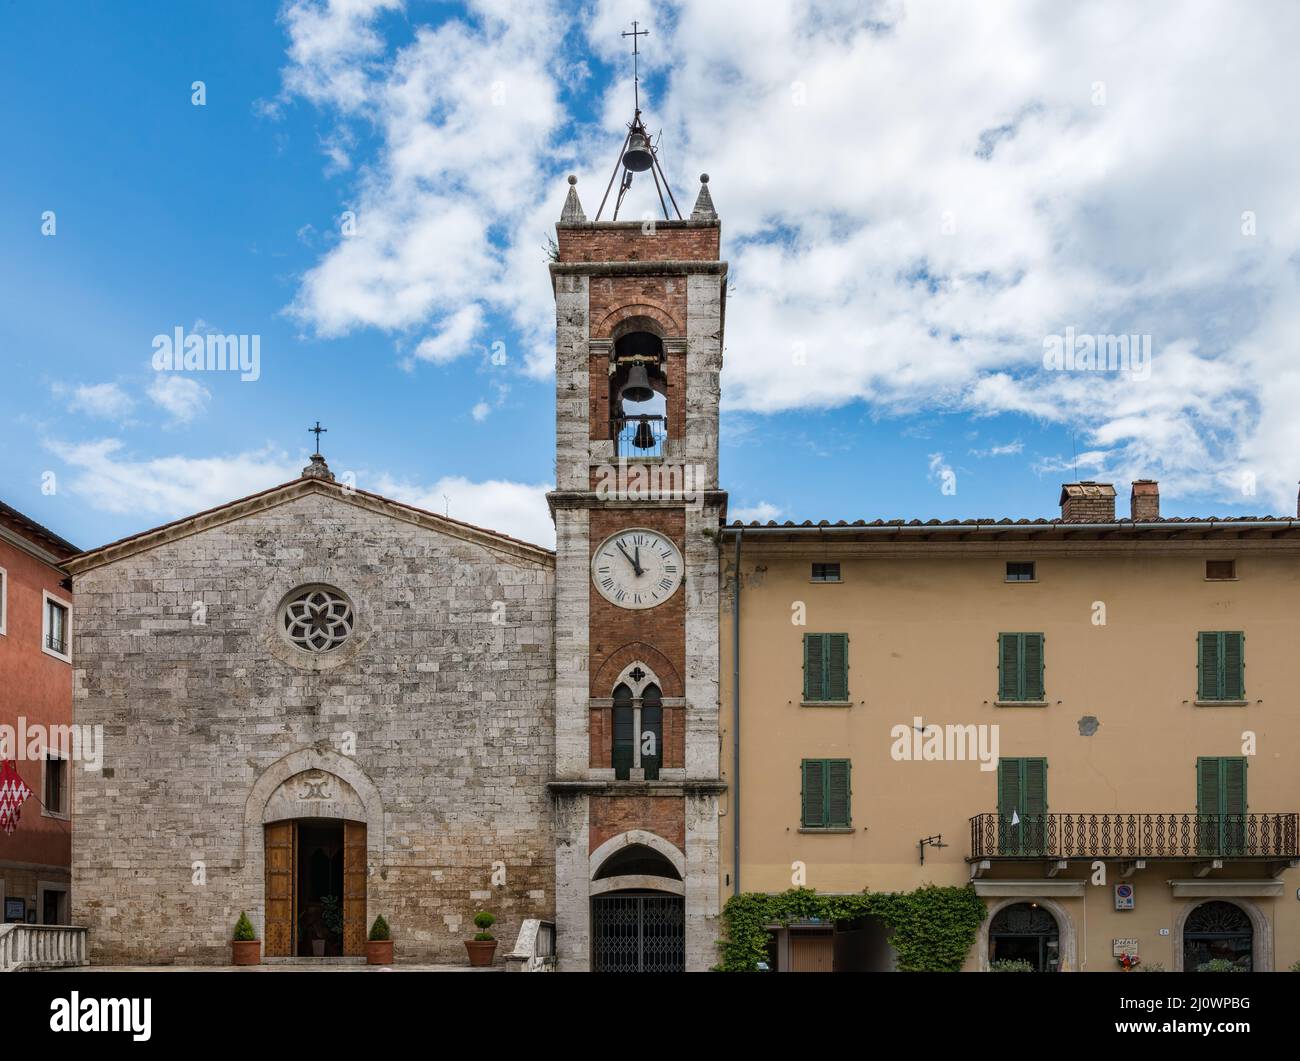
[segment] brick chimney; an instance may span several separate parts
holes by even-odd
[[[1160,508],[1158,482],[1150,479],[1140,479],[1132,482],[1130,502],[1131,506],[1131,519],[1135,522],[1148,522],[1160,519]]]
[[[1085,481],[1063,484],[1060,497],[1061,517],[1064,521],[1089,523],[1114,522],[1116,492],[1112,484]]]

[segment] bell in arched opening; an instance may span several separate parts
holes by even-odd
[[[641,363],[634,363],[629,369],[627,379],[619,393],[620,400],[635,403],[642,403],[650,400],[654,397],[655,392],[650,383],[645,365]]]
[[[652,449],[658,444],[648,418],[642,417],[633,438],[632,443],[635,449],[646,450]]]

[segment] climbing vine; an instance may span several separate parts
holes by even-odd
[[[850,922],[866,916],[878,917],[893,930],[890,942],[897,953],[899,971],[959,971],[967,956],[986,913],[985,905],[971,887],[943,887],[930,885],[907,893],[860,893],[848,895],[821,895],[812,889],[796,888],[777,894],[745,893],[731,897],[723,908],[722,919],[725,936],[720,942],[722,959],[717,968],[722,971],[754,971],[767,954],[770,925],[817,918],[825,923]]]

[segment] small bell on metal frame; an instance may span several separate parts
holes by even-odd
[[[635,130],[629,136],[628,147],[623,157],[623,164],[626,169],[633,172],[642,172],[650,169],[653,164],[654,159],[647,136],[641,131]]]
[[[656,441],[648,418],[642,418],[636,431],[632,443],[635,448],[642,450],[646,450],[654,448]]]
[[[650,385],[647,372],[644,364],[637,362],[632,365],[629,371],[627,381],[620,390],[619,395],[621,400],[637,403],[648,401],[654,397],[655,392]]]

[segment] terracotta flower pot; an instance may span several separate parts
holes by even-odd
[[[485,967],[491,965],[497,945],[496,939],[488,941],[465,941],[471,967]]]
[[[261,940],[242,941],[232,940],[231,944],[232,950],[232,964],[236,966],[252,966],[261,964]]]
[[[393,955],[394,941],[390,939],[382,941],[366,941],[366,949],[367,965],[393,965]]]

